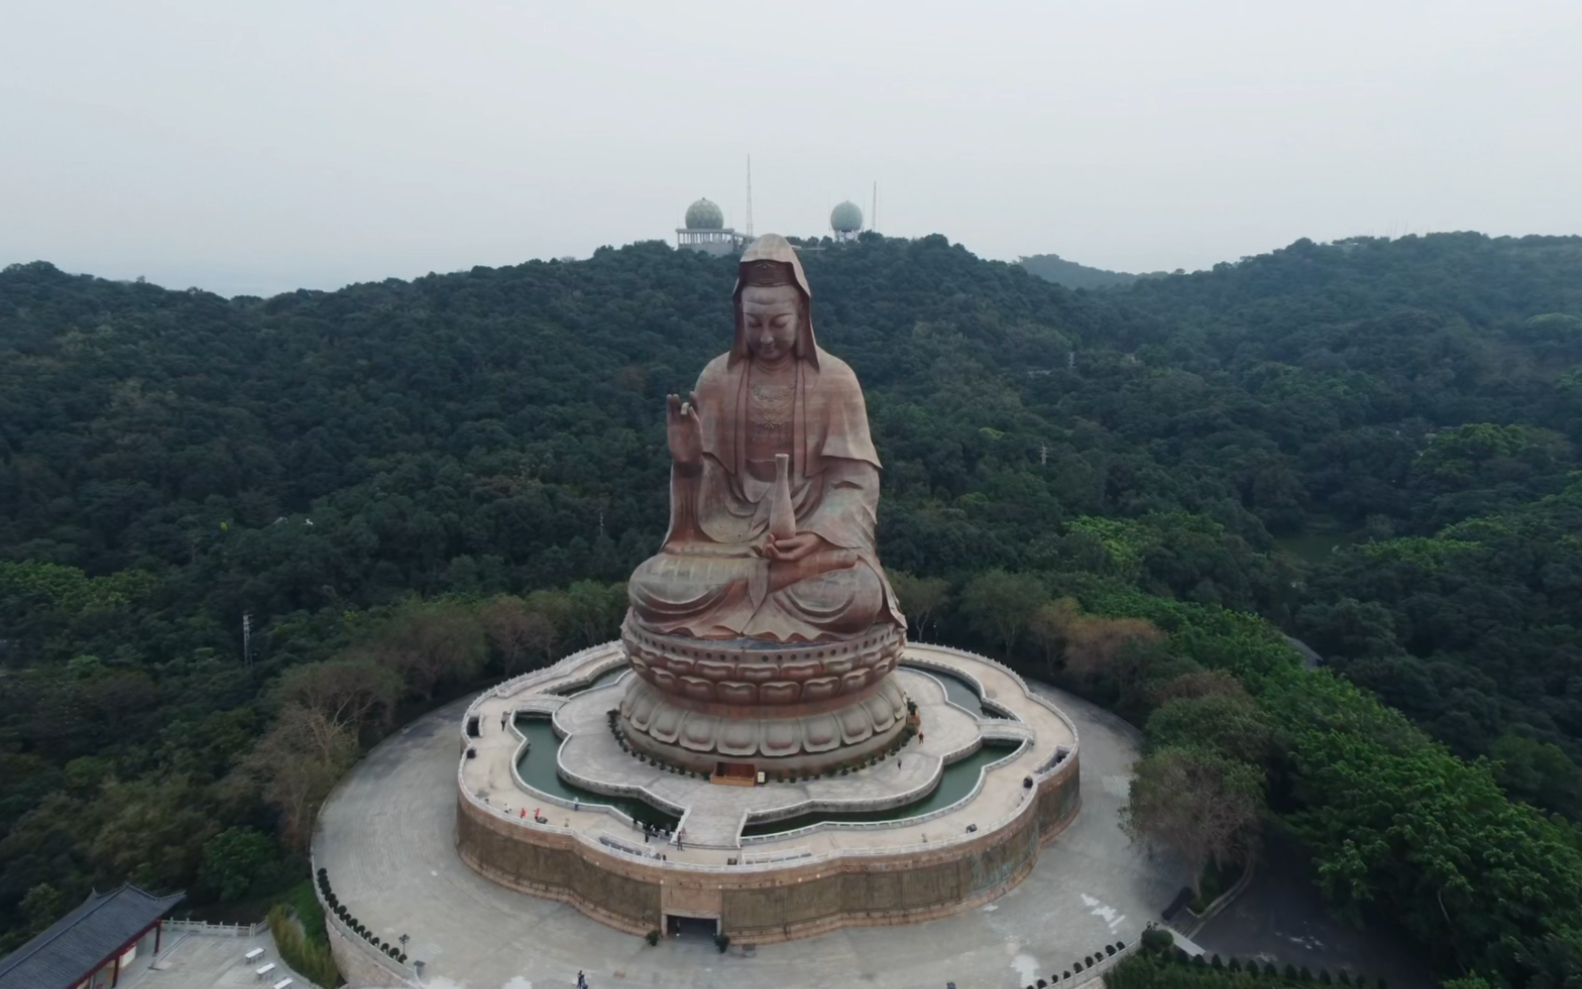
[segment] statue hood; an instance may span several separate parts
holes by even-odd
[[[803,317],[799,327],[794,351],[796,358],[807,362],[815,368],[819,367],[819,357],[811,319],[811,291],[795,250],[783,236],[776,234],[766,234],[756,239],[743,253],[739,261],[738,276],[733,294],[733,305],[735,316],[735,336],[728,360],[733,364],[750,356],[745,333],[741,302],[741,295],[748,282],[747,272],[750,265],[767,261],[788,265],[795,283],[803,297]]]

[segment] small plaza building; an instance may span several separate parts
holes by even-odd
[[[85,902],[0,961],[0,989],[108,989],[118,986],[139,958],[146,962],[160,951],[164,918],[185,896],[184,892],[159,897],[129,883],[107,893],[92,892]]]

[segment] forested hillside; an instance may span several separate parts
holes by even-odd
[[[918,633],[993,650],[1150,724],[1151,758],[1164,768],[1232,706],[1256,703],[1256,736],[1210,758],[1306,840],[1335,902],[1363,920],[1389,914],[1453,973],[1473,968],[1515,987],[1582,954],[1582,478],[1582,238],[1501,238],[1459,234],[1291,247],[1196,274],[1144,279],[1129,287],[1074,292],[1011,265],[983,261],[938,236],[804,251],[819,341],[858,372],[885,467],[879,543]],[[646,242],[592,257],[252,299],[97,280],[34,262],[0,272],[0,928],[14,945],[97,884],[125,879],[192,891],[199,905],[263,896],[294,878],[315,803],[357,751],[423,703],[612,635],[629,570],[658,546],[667,516],[663,395],[688,388],[707,359],[728,347],[733,263]],[[1333,676],[1303,672],[1268,626],[1234,613],[1252,612],[1312,645],[1348,680],[1405,713],[1409,723]]]
[[[1017,263],[1031,274],[1071,289],[1097,289],[1131,285],[1141,276],[1092,267],[1064,259],[1054,253],[1021,257]]]

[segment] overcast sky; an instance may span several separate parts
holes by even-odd
[[[722,205],[729,224],[745,225],[745,159],[751,153],[755,230],[822,234],[832,205],[849,197],[868,211],[878,181],[878,229],[889,235],[943,234],[990,258],[1046,253],[1117,270],[1195,269],[1297,240],[1473,228],[1495,234],[1582,233],[1582,2],[1221,2],[710,2],[295,0],[79,3],[0,0],[0,264],[44,258],[67,270],[256,295],[591,252],[597,246],[673,236],[688,202],[705,195]]]

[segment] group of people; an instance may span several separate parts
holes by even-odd
[[[644,834],[645,844],[656,837],[663,841],[667,841],[680,849],[684,849],[684,829],[674,831],[645,822],[634,821],[634,826],[638,827]]]

